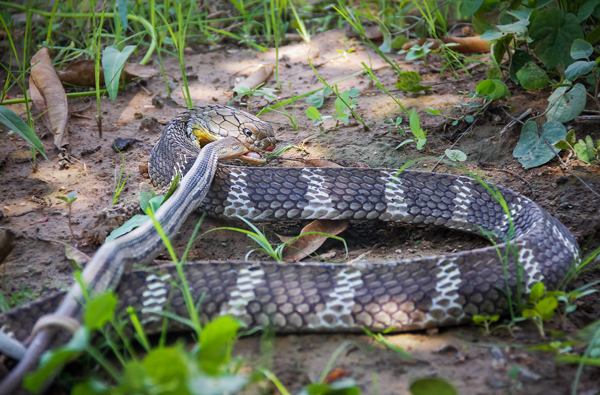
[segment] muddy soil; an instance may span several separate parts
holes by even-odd
[[[103,134],[101,139],[93,117],[96,105],[87,99],[70,99],[69,139],[75,163],[68,169],[60,170],[51,134],[38,121],[36,131],[42,139],[50,161],[39,158],[37,173],[22,152],[23,142],[7,136],[7,129],[0,125],[0,194],[1,226],[16,233],[15,248],[2,265],[2,291],[8,303],[19,303],[71,285],[74,266],[65,255],[65,243],[91,256],[96,248],[78,237],[93,214],[111,204],[115,177],[121,166],[121,156],[111,148],[115,138],[131,138],[136,140],[125,152],[125,174],[131,174],[120,197],[138,195],[141,182],[149,182],[139,170],[145,163],[166,122],[184,109],[180,90],[171,93],[178,106],[154,106],[153,98],[166,95],[164,83],[158,74],[143,87],[133,83],[113,101],[102,99]],[[335,349],[348,339],[351,343],[333,365],[346,370],[368,394],[374,393],[374,373],[381,394],[406,394],[410,381],[418,377],[437,375],[451,381],[463,395],[519,393],[551,395],[570,393],[575,366],[555,365],[553,355],[526,350],[528,346],[542,342],[536,328],[525,323],[513,337],[501,332],[489,338],[474,326],[387,336],[389,342],[403,348],[412,358],[407,359],[362,334],[276,336],[266,353],[260,336],[239,340],[235,353],[246,356],[250,364],[268,365],[293,394],[319,377]],[[339,83],[339,89],[360,88],[358,111],[371,130],[367,131],[355,121],[335,129],[335,122],[328,119],[320,130],[303,114],[308,106],[303,99],[295,107],[300,130],[294,131],[286,117],[270,111],[261,118],[274,124],[279,148],[290,145],[303,148],[287,150],[272,166],[298,165],[293,159],[322,158],[345,165],[398,168],[410,160],[425,156],[441,156],[469,126],[461,123],[455,127],[442,117],[426,114],[428,107],[438,108],[446,115],[458,114],[458,105],[483,77],[484,68],[472,70],[474,79],[460,72],[461,81],[403,61],[403,56],[393,55],[403,69],[419,71],[432,89],[420,94],[397,93],[405,107],[420,111],[423,129],[428,129],[427,151],[417,151],[413,143],[395,149],[405,138],[386,121],[405,116],[391,98],[376,91],[364,75]],[[600,244],[595,232],[600,226],[600,201],[555,159],[545,166],[525,171],[511,154],[521,134],[519,126],[503,130],[511,118],[531,108],[535,115],[545,111],[550,90],[532,93],[511,85],[512,97],[504,109],[494,105],[454,146],[469,155],[464,166],[493,182],[513,189],[531,198],[569,227],[589,253]],[[356,222],[342,233],[350,248],[349,260],[357,258],[377,262],[470,249],[488,245],[487,240],[459,232],[429,227]],[[290,82],[295,96],[322,86],[307,63],[309,54],[323,79],[333,82],[357,72],[360,61],[371,65],[382,83],[393,89],[396,74],[375,53],[355,43],[356,50],[344,58],[335,50],[343,48],[348,39],[340,29],[315,36],[310,44],[290,44],[280,49],[280,81]],[[259,53],[228,43],[211,52],[204,47],[193,47],[186,57],[191,96],[195,104],[213,103],[226,104],[232,97],[231,76],[246,67],[275,62],[275,50]],[[194,246],[189,256],[195,260],[242,259],[253,244],[243,234],[227,231],[212,232]],[[600,298],[593,294],[582,300],[563,326],[567,334],[574,335],[576,330],[600,318]],[[596,190],[600,185],[599,168],[571,159],[568,168]],[[585,367],[577,394],[596,394],[600,389],[600,369]],[[265,225],[266,234],[275,242],[277,233],[298,234],[302,223]],[[175,240],[176,250],[181,253],[200,214],[192,214]],[[317,251],[335,261],[345,260],[343,245],[331,240]],[[78,191],[71,218],[75,239],[70,234],[65,203],[56,198],[74,190]],[[571,126],[578,136],[589,134],[597,141],[600,137],[597,125],[572,122]],[[175,59],[167,58],[164,67],[171,76],[181,75]],[[598,273],[592,272],[574,282],[573,287],[599,279]],[[231,224],[207,219],[200,230]],[[415,163],[413,169],[432,170],[435,161]],[[250,111],[256,113],[265,100],[254,98]],[[333,99],[327,100],[321,114],[333,113]],[[434,169],[441,172],[458,172],[455,168],[442,164]],[[18,114],[26,113],[24,104],[10,106]],[[281,98],[291,95],[288,88],[284,88]],[[560,324],[551,322],[549,327],[560,330]],[[517,365],[519,374],[509,377]],[[164,254],[157,261],[169,260]]]

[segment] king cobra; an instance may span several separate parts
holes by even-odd
[[[214,217],[232,219],[242,217],[255,222],[319,219],[374,220],[438,225],[486,236],[493,235],[494,245],[476,250],[379,263],[360,262],[355,264],[247,262],[192,262],[183,266],[187,282],[195,301],[204,296],[199,313],[204,322],[225,314],[233,315],[247,326],[269,326],[280,332],[304,332],[382,330],[406,331],[468,323],[474,315],[506,314],[510,306],[505,291],[527,293],[536,282],[543,282],[549,288],[556,287],[571,267],[581,261],[578,243],[566,227],[532,201],[506,188],[486,184],[469,177],[429,172],[355,168],[263,168],[217,165],[218,157],[237,157],[252,163],[265,162],[260,153],[274,149],[275,141],[271,125],[247,113],[228,107],[212,105],[200,107],[177,116],[169,123],[151,155],[148,172],[155,186],[166,187],[178,173],[186,174],[174,195],[157,211],[156,216],[168,235],[173,235],[190,212],[197,208]],[[115,288],[122,312],[129,305],[135,309],[148,334],[162,330],[163,316],[156,313],[166,309],[185,317],[189,316],[182,294],[172,283],[179,280],[175,267],[167,265],[151,270],[124,270],[124,266],[131,263],[149,264],[163,246],[150,220],[143,227],[101,246],[83,272],[84,282],[96,293]],[[0,318],[1,330],[20,342],[29,336],[36,318],[56,310],[55,316],[78,318],[81,314],[81,289],[76,284],[66,295],[58,293],[10,311]],[[37,333],[25,356],[11,374],[17,378],[16,382],[3,381],[0,393],[17,384],[24,371],[34,365],[40,351],[46,348],[56,329],[46,327]],[[169,329],[182,329],[178,323],[170,320]]]

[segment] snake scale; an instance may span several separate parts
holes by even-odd
[[[255,117],[233,108],[214,105],[198,107],[171,120],[153,151],[149,165],[149,173],[156,187],[165,187],[179,171],[187,174],[170,202],[168,214],[158,212],[167,226],[194,209],[193,200],[201,200],[200,209],[212,216],[233,219],[238,215],[257,222],[308,219],[332,219],[374,220],[437,225],[483,235],[493,233],[498,243],[494,246],[468,251],[374,264],[366,262],[349,265],[314,263],[283,264],[266,262],[193,262],[185,266],[186,277],[194,298],[204,295],[200,313],[205,321],[223,314],[232,314],[249,326],[268,325],[280,332],[335,331],[386,330],[404,331],[466,323],[476,314],[505,314],[509,304],[501,290],[508,284],[514,293],[517,289],[516,260],[523,271],[521,290],[526,293],[534,283],[542,281],[550,288],[557,286],[572,265],[580,261],[579,245],[567,228],[532,201],[506,188],[487,186],[469,177],[428,172],[354,168],[259,168],[216,165],[218,155],[213,147],[228,139],[219,140],[221,136],[235,137],[245,147],[242,159],[255,163],[263,161],[257,152],[273,150],[275,142],[271,126]],[[123,274],[123,264],[129,261],[148,261],[150,248],[139,244],[149,242],[144,235],[152,231],[149,224],[145,230],[122,237],[119,247],[135,257],[116,259],[118,265],[102,257],[102,269],[92,271],[86,280],[97,290],[116,288],[122,308],[133,305],[148,332],[160,331],[163,318],[155,312],[168,308],[184,317],[188,315],[182,295],[171,283],[179,279],[173,266],[162,266],[153,271],[133,270]],[[8,312],[0,318],[1,330],[19,340],[26,339],[37,317],[65,305],[64,294],[59,293]],[[72,304],[62,314],[77,316],[82,308]],[[505,203],[505,209],[493,194],[494,189],[500,193]],[[102,254],[108,243],[98,251],[85,270]],[[115,247],[108,247],[109,253],[115,253]]]

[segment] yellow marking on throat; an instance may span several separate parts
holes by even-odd
[[[199,147],[202,147],[211,142],[218,141],[221,137],[217,135],[216,135],[209,131],[205,129],[199,127],[195,127],[191,130],[196,137]]]

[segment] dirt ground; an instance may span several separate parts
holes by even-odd
[[[102,99],[103,135],[100,139],[94,117],[96,105],[88,99],[71,99],[68,128],[72,155],[78,160],[68,169],[60,170],[51,134],[37,121],[37,131],[43,142],[50,161],[38,158],[39,170],[33,174],[30,162],[21,155],[22,140],[12,141],[1,127],[0,150],[0,226],[12,230],[17,236],[14,249],[2,266],[2,291],[7,301],[34,298],[57,289],[67,289],[72,282],[73,266],[66,257],[64,242],[91,256],[97,247],[70,236],[65,203],[56,198],[76,189],[78,198],[73,207],[72,221],[74,234],[80,235],[93,214],[111,204],[115,170],[120,168],[121,156],[110,148],[116,138],[134,138],[136,142],[124,152],[127,174],[131,173],[121,196],[138,195],[140,182],[147,182],[138,167],[146,163],[165,123],[184,109],[180,90],[171,95],[179,107],[152,105],[153,97],[166,94],[164,82],[158,74],[143,88],[133,83],[113,101]],[[333,352],[346,340],[351,342],[333,365],[345,369],[368,395],[375,393],[373,382],[376,373],[379,394],[407,394],[411,379],[436,375],[452,382],[462,394],[569,394],[577,366],[555,365],[552,354],[526,350],[529,346],[543,342],[534,326],[522,325],[514,338],[502,332],[488,338],[475,326],[387,336],[389,342],[403,348],[412,358],[407,359],[363,335],[315,335],[277,336],[266,353],[259,335],[240,340],[235,352],[246,357],[250,365],[264,360],[293,394],[320,376]],[[339,89],[360,88],[358,112],[372,129],[366,132],[357,122],[334,129],[334,121],[326,121],[322,132],[303,114],[308,106],[303,99],[295,103],[299,130],[295,132],[286,117],[270,111],[261,118],[274,124],[279,148],[291,145],[304,148],[285,151],[283,158],[323,158],[347,166],[358,165],[397,168],[413,158],[442,155],[466,128],[465,124],[453,127],[446,119],[424,113],[431,106],[447,114],[456,113],[459,101],[469,97],[459,93],[474,91],[486,68],[474,69],[472,79],[460,71],[461,81],[403,61],[403,56],[392,55],[404,70],[417,70],[433,89],[419,94],[398,93],[405,107],[419,110],[423,129],[428,129],[427,151],[417,151],[413,143],[394,149],[404,139],[385,122],[403,115],[392,99],[374,89],[364,75],[339,83]],[[593,234],[600,226],[600,200],[564,169],[556,159],[544,166],[526,171],[511,154],[521,134],[519,126],[502,131],[511,118],[498,106],[493,106],[455,146],[467,154],[466,167],[487,177],[490,181],[513,189],[532,199],[568,226],[588,252],[600,245],[600,237]],[[476,248],[487,244],[486,240],[460,232],[422,226],[356,222],[340,235],[348,241],[350,256],[376,262]],[[336,51],[349,43],[341,29],[314,36],[311,43],[288,44],[280,49],[280,81],[290,82],[295,95],[321,87],[307,61],[309,55],[323,78],[331,83],[358,71],[359,62],[371,64],[381,82],[388,88],[394,87],[395,73],[376,54],[357,44],[351,44],[357,50],[343,57]],[[191,94],[195,104],[214,103],[225,104],[232,98],[231,77],[246,67],[275,61],[275,50],[259,53],[228,43],[213,51],[193,46],[186,59]],[[190,255],[191,259],[242,259],[253,243],[243,235],[227,231],[212,232],[195,245]],[[545,110],[550,90],[531,93],[509,83],[512,95],[504,110],[516,117],[531,107],[535,115]],[[565,333],[575,336],[576,330],[600,318],[600,296],[591,295],[583,299],[564,325]],[[586,366],[576,393],[590,395],[600,393],[600,369]],[[600,189],[599,168],[571,159],[569,168],[595,189]],[[200,214],[192,214],[175,240],[178,253],[183,249]],[[275,233],[298,233],[300,223],[265,225],[266,233],[275,241]],[[345,254],[340,242],[329,241],[317,252],[342,260]],[[597,124],[570,123],[578,136],[588,134],[597,140],[600,136]],[[179,64],[171,57],[164,62],[167,73],[180,76]],[[573,287],[599,279],[597,271],[575,281]],[[435,161],[413,164],[414,169],[431,170]],[[201,226],[204,230],[224,223],[212,219]],[[441,172],[456,172],[452,167],[442,164],[434,170]],[[264,102],[255,98],[251,111],[255,114]],[[11,110],[23,115],[25,105],[12,105]],[[320,112],[326,113],[334,107],[330,98]],[[276,160],[270,166],[283,166],[291,161]],[[286,87],[280,97],[290,96]],[[559,329],[558,323],[551,323],[550,328]]]

